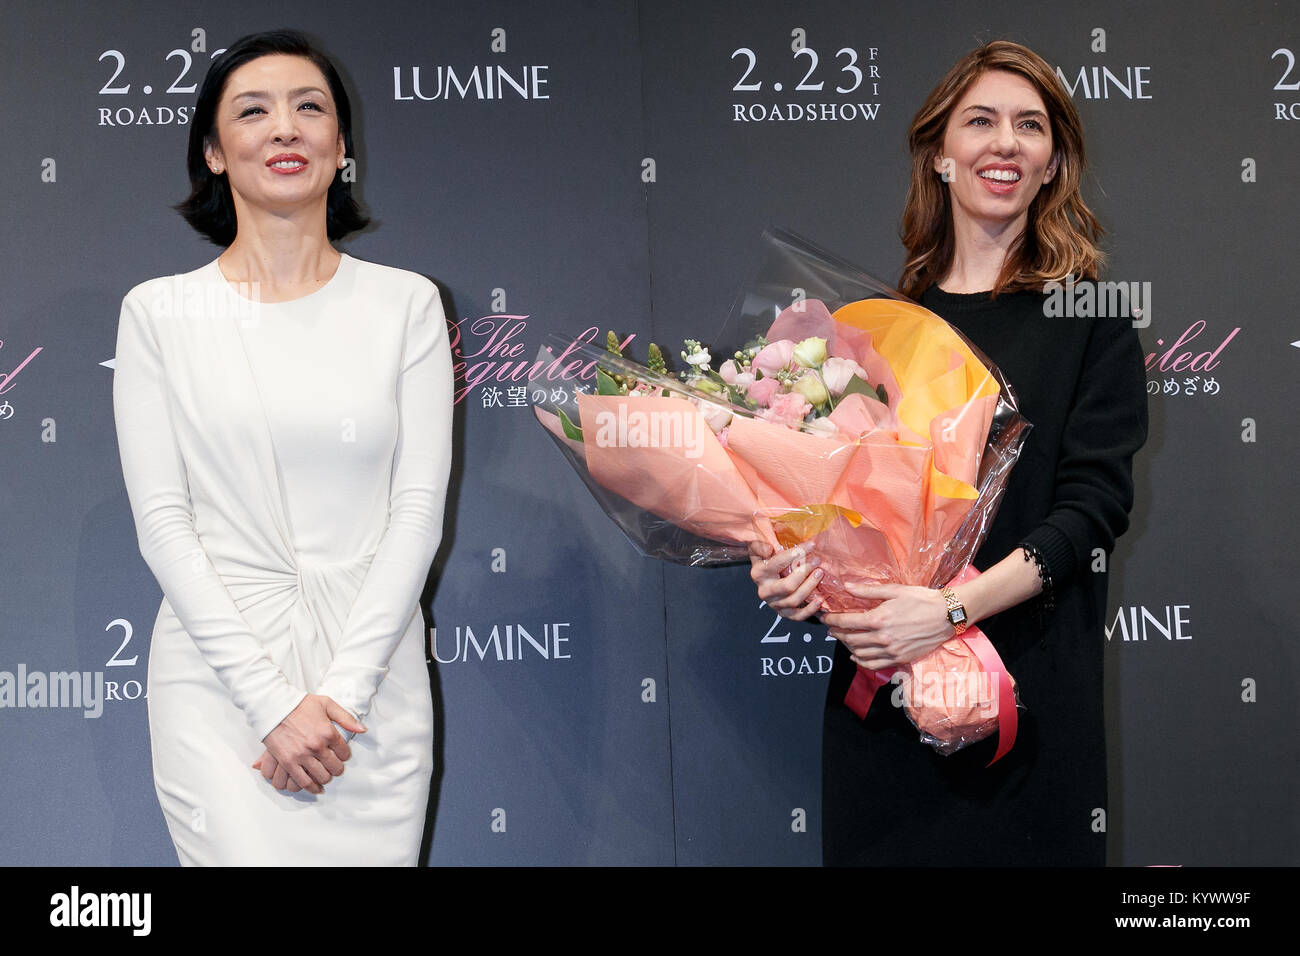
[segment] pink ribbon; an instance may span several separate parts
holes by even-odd
[[[998,745],[995,754],[987,766],[991,766],[1009,752],[1015,741],[1018,725],[1017,709],[1009,674],[995,648],[982,631],[975,627],[968,627],[961,638],[996,684]],[[890,682],[890,677],[903,668],[897,667],[881,670],[873,670],[859,667],[844,699],[844,704],[861,719],[865,718],[872,701],[880,687]],[[975,578],[980,573],[972,567],[968,566],[949,583],[949,587]]]

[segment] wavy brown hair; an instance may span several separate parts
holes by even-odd
[[[1042,186],[1028,208],[1026,229],[1008,251],[993,290],[995,297],[999,292],[1041,288],[1049,280],[1063,281],[1070,273],[1077,279],[1096,280],[1105,257],[1097,245],[1103,230],[1079,192],[1086,163],[1081,120],[1068,92],[1051,67],[1038,55],[1018,43],[998,40],[987,43],[960,59],[931,93],[913,120],[907,139],[912,156],[911,179],[900,232],[907,256],[898,288],[913,300],[948,273],[956,250],[950,194],[935,168],[951,113],[973,83],[985,72],[999,70],[1020,75],[1033,85],[1043,100],[1050,120],[1054,156],[1058,157],[1058,170],[1052,181]]]

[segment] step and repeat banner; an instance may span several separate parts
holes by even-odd
[[[833,645],[822,627],[786,623],[761,606],[744,566],[694,570],[642,558],[601,511],[535,420],[530,406],[592,387],[578,363],[534,368],[540,346],[632,335],[636,356],[651,339],[671,348],[719,329],[752,274],[763,227],[785,226],[894,283],[903,264],[898,229],[909,169],[905,131],[926,94],[959,56],[985,39],[1016,39],[1045,56],[1069,87],[1088,134],[1087,199],[1107,229],[1108,277],[1141,292],[1152,435],[1137,464],[1134,524],[1108,562],[1110,601],[1105,632],[1110,803],[1090,825],[1105,831],[1112,865],[1294,864],[1297,860],[1297,624],[1294,604],[1300,253],[1300,11],[1291,3],[1133,3],[751,2],[317,2],[302,16],[246,1],[78,4],[56,0],[9,5],[0,50],[5,138],[0,164],[6,194],[0,270],[0,864],[169,865],[177,862],[153,790],[146,716],[148,643],[161,595],[140,554],[121,476],[112,411],[113,354],[121,296],[142,279],[189,271],[218,256],[171,208],[188,193],[184,153],[199,82],[217,52],[245,33],[285,26],[308,31],[338,63],[354,100],[356,194],[375,222],[343,250],[432,277],[443,290],[456,369],[455,460],[445,536],[426,595],[439,748],[427,854],[430,864],[819,864],[820,722]]]

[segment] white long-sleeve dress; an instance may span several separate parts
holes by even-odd
[[[433,718],[419,598],[441,536],[451,451],[452,373],[446,325],[436,286],[420,275],[343,256],[334,276],[316,293],[286,303],[257,304],[228,284],[214,261],[191,273],[151,280],[132,289],[123,301],[115,358],[114,407],[123,471],[141,552],[164,592],[153,630],[148,673],[149,720],[156,791],[182,864],[415,864],[418,856],[432,769]],[[309,692],[326,695],[359,716],[368,730],[350,741],[352,756],[320,795],[277,791],[250,765],[264,750],[263,739]]]

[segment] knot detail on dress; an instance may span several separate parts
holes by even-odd
[[[313,694],[326,673],[345,632],[349,614],[363,583],[374,555],[366,554],[349,560],[325,562],[294,556],[294,564],[279,568],[242,568],[238,574],[222,573],[232,596],[241,612],[254,605],[264,605],[258,619],[270,621],[269,632],[255,634],[291,684]]]

